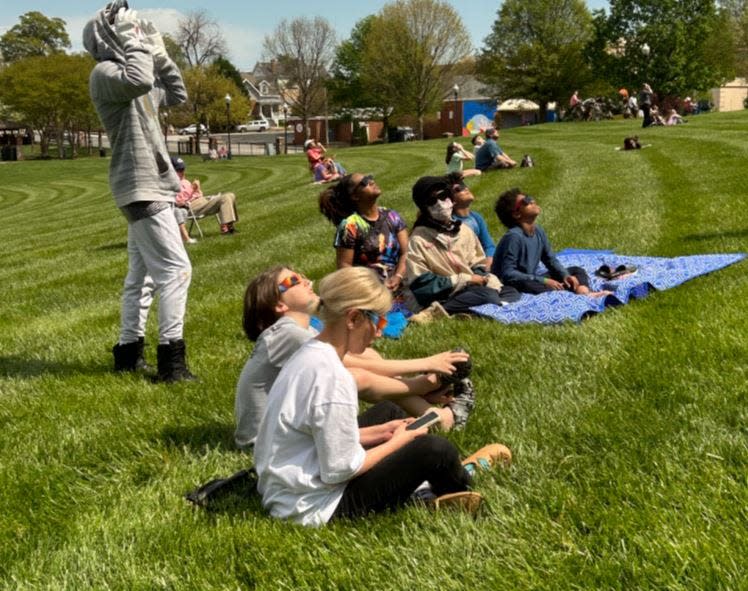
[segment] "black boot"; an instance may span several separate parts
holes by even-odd
[[[198,379],[191,373],[187,367],[185,358],[186,348],[184,340],[180,339],[181,340],[171,341],[167,344],[159,344],[157,349],[158,371],[155,381],[170,383],[181,381],[194,381]]]
[[[112,350],[114,357],[114,370],[117,372],[128,372],[141,371],[146,372],[151,369],[146,363],[144,357],[144,348],[145,346],[144,337],[140,337],[137,341],[130,343],[122,344],[115,344]]]

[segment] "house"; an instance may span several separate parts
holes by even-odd
[[[717,111],[733,111],[745,109],[744,101],[748,96],[748,81],[744,78],[737,78],[719,87],[711,90],[711,100],[714,106]]]
[[[445,94],[442,104],[442,109],[436,113],[436,120],[426,121],[424,127],[424,139],[441,137],[447,134],[466,136],[477,134],[483,129],[494,126],[497,106],[496,100],[492,98],[484,85],[471,75],[463,75],[455,77],[456,91],[454,87]]]
[[[290,75],[285,72],[281,64],[276,59],[269,62],[257,62],[252,72],[245,72],[241,73],[244,85],[254,104],[251,119],[266,119],[272,121],[276,126],[280,124],[280,121],[285,119],[284,104],[290,104],[296,93],[295,87],[289,85]]]

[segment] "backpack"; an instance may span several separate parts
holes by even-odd
[[[624,139],[624,144],[623,149],[628,150],[641,149],[641,145],[639,141],[638,136],[632,136]]]
[[[525,154],[520,164],[520,167],[534,167],[534,163],[530,155],[526,154]]]

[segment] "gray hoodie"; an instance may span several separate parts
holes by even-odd
[[[111,190],[117,206],[121,208],[137,201],[160,201],[173,202],[180,189],[180,182],[171,164],[160,126],[158,107],[182,104],[188,96],[178,67],[169,59],[159,72],[154,72],[154,61],[147,46],[133,41],[122,44],[113,28],[107,21],[107,9],[99,11],[83,30],[83,45],[97,62],[90,76],[90,95],[100,118],[107,132],[112,150],[109,179]]]

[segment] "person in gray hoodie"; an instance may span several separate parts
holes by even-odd
[[[173,212],[175,197],[180,189],[180,182],[172,166],[161,131],[158,108],[183,103],[188,97],[179,69],[168,56],[160,34],[150,22],[138,18],[136,12],[129,9],[125,0],[115,0],[97,13],[86,25],[83,32],[83,45],[97,62],[89,77],[90,95],[108,135],[112,151],[109,178],[114,200],[128,222],[128,269],[122,297],[121,328],[118,342],[113,348],[115,370],[127,372],[147,369],[144,358],[144,339],[147,316],[155,290],[159,295],[158,325],[159,333],[157,381],[169,382],[195,379],[186,366],[183,327],[187,296],[192,270]]]

